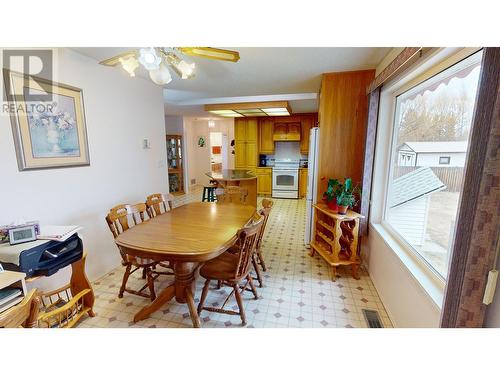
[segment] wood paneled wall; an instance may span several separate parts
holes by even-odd
[[[375,70],[358,71],[327,73],[323,75],[321,87],[319,112],[320,142],[319,168],[318,199],[321,199],[322,195],[326,188],[328,178],[335,178],[342,179],[350,176],[356,184],[361,184],[362,176],[367,119],[368,99],[366,92],[368,86],[375,76]]]

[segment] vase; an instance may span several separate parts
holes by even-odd
[[[62,152],[62,150],[59,145],[60,141],[60,133],[58,129],[55,124],[52,122],[48,125],[47,132],[47,141],[51,147],[51,152],[54,153],[58,154]]]
[[[329,209],[335,212],[337,212],[338,208],[338,206],[335,198],[331,201],[327,201],[327,205]]]
[[[338,213],[344,215],[347,213],[348,207],[349,206],[338,206]]]

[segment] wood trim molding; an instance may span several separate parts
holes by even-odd
[[[482,327],[484,322],[486,307],[482,302],[488,271],[493,267],[496,244],[500,227],[500,58],[500,48],[484,48],[483,58],[472,131],[469,142],[469,152],[464,177],[462,197],[458,211],[456,231],[441,315],[440,327]]]
[[[371,196],[371,190],[374,158],[376,138],[380,96],[380,87],[378,87],[369,94],[369,102],[367,124],[367,128],[363,166],[361,203],[360,212],[364,217],[360,221],[360,236],[364,236],[368,234],[368,227]]]
[[[414,60],[417,55],[422,49],[422,47],[405,47],[398,55],[387,67],[383,69],[381,73],[377,75],[367,88],[367,94],[373,91],[379,87],[385,82],[391,78],[405,66]]]

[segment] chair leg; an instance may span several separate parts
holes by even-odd
[[[147,272],[146,268],[143,268],[142,275],[142,279],[146,279],[147,275]]]
[[[207,279],[205,282],[200,299],[197,309],[198,315],[200,314],[203,308],[204,303],[207,296],[210,282],[211,281]]]
[[[263,282],[262,277],[258,263],[256,257],[255,253],[253,257],[252,255],[252,261],[253,267],[256,273],[258,282],[259,282],[259,287],[263,288]]]
[[[257,250],[257,254],[259,261],[259,263],[262,268],[262,269],[265,273],[267,270],[263,257],[262,253],[260,249]]]
[[[217,289],[220,289],[222,285],[222,284],[221,280],[217,280]]]
[[[146,269],[147,281],[150,293],[150,297],[151,301],[154,301],[156,298],[154,286],[154,278],[151,273],[151,270],[148,268],[144,268]]]
[[[257,291],[253,283],[252,277],[249,275],[247,275],[247,279],[250,285],[252,292],[254,295],[254,299],[256,299],[256,301],[259,297],[257,293]]]
[[[127,264],[123,277],[122,282],[122,284],[120,288],[118,296],[119,298],[123,298],[123,294],[125,290],[128,279],[130,275],[130,271],[132,266],[131,264]]]
[[[235,295],[239,310],[239,313],[242,323],[243,326],[246,325],[246,318],[244,310],[243,303],[239,289],[238,285],[236,283],[233,287]]]

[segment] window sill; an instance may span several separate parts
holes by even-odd
[[[398,257],[402,264],[409,272],[413,278],[434,303],[438,309],[442,309],[442,305],[445,283],[439,278],[419,259],[413,254],[402,246],[393,235],[380,224],[370,223],[370,226],[394,253]]]

